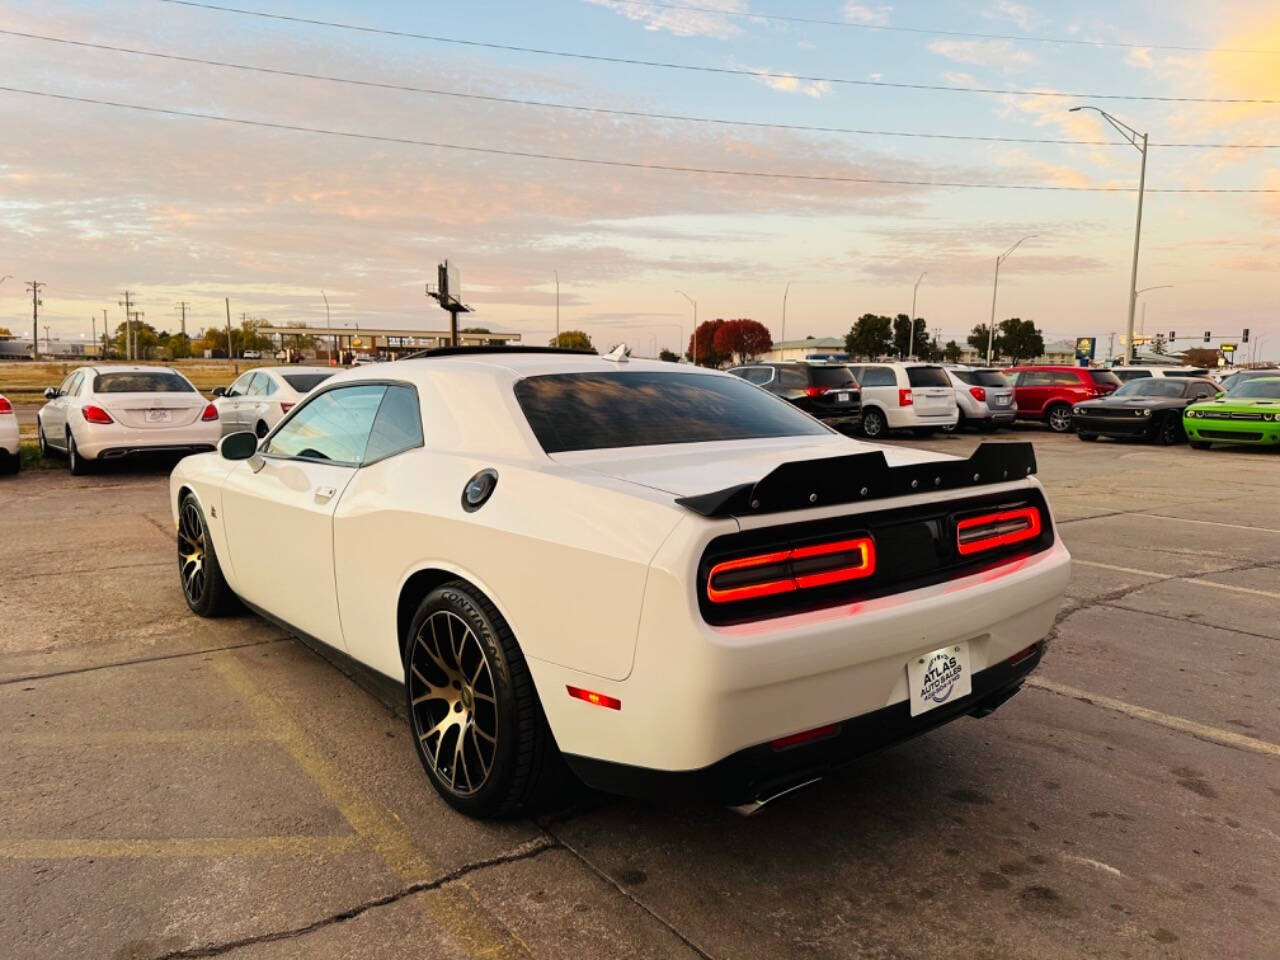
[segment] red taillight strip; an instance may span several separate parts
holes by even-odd
[[[0,414],[10,414],[14,412],[11,404],[4,396],[0,396]]]
[[[872,538],[861,537],[740,558],[715,564],[708,575],[707,598],[715,603],[739,601],[818,587],[871,576],[875,569],[875,547]],[[716,587],[716,581],[719,576],[761,568],[776,568],[771,575],[762,569],[765,579],[735,586]],[[837,557],[842,554],[856,554],[856,560],[827,569],[804,572],[814,564],[804,562],[825,557]]]
[[[110,424],[114,422],[110,415],[102,408],[92,404],[82,406],[82,415],[87,422],[98,424]]]
[[[1042,523],[1040,513],[1036,507],[1027,507],[961,519],[957,524],[957,547],[960,555],[969,555],[1036,538],[1042,533]]]

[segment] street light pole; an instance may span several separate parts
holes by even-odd
[[[696,338],[698,326],[697,317],[697,301],[681,290],[675,290],[675,292],[681,295],[691,304],[693,313],[693,330],[691,338],[691,356],[692,362],[696,365],[697,361]]]
[[[909,340],[909,351],[908,360],[914,360],[914,328],[916,316],[916,304],[918,288],[927,272],[922,272],[913,287],[913,297],[910,321]]]
[[[1134,292],[1134,298],[1135,302],[1142,294],[1151,290],[1173,288],[1174,285],[1168,284],[1161,284],[1139,289]],[[1139,330],[1144,334],[1145,330],[1145,302],[1143,302],[1142,323]],[[1130,339],[1130,347],[1132,347],[1132,336]]]
[[[1131,270],[1131,277],[1127,324],[1127,341],[1125,345],[1125,365],[1132,364],[1134,325],[1137,295],[1136,282],[1138,267],[1143,205],[1145,189],[1145,175],[1148,151],[1148,134],[1139,132],[1105,111],[1095,106],[1086,105],[1070,108],[1069,113],[1087,109],[1097,113],[1114,127],[1141,155],[1140,173],[1134,243]]]
[[[555,319],[556,341],[557,346],[559,345],[560,329],[560,293],[558,275],[558,270],[554,270],[553,273],[555,280]]]
[[[785,341],[786,308],[790,285],[795,281],[788,281],[784,288],[784,295],[782,303],[782,308],[781,325],[779,341],[780,343]]]
[[[1036,237],[1039,235],[1027,235],[1016,242],[1003,253],[996,258],[993,285],[993,293],[990,322],[988,332],[988,342],[986,356],[987,366],[992,363],[994,335],[994,326],[996,310],[999,270],[1002,263],[1025,241]]]

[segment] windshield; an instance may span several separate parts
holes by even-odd
[[[950,387],[951,383],[944,369],[940,367],[908,367],[906,371],[909,384],[913,387]]]
[[[172,372],[151,372],[112,372],[99,374],[94,378],[93,389],[94,393],[145,393],[149,392],[168,393],[188,393],[195,392],[194,388],[184,377]]]
[[[527,378],[515,384],[516,398],[538,441],[547,454],[580,450],[791,436],[828,435],[831,431],[789,404],[736,377],[686,373],[612,372],[604,373],[543,375]]]
[[[835,367],[813,367],[812,372],[812,385],[830,388],[856,387],[857,383],[849,367],[837,366]]]
[[[1230,390],[1227,395],[1228,399],[1256,398],[1261,399],[1280,399],[1280,378],[1259,378],[1245,380]]]
[[[1184,396],[1187,386],[1185,382],[1155,378],[1131,380],[1114,392],[1113,396],[1120,397],[1131,397],[1135,396],[1180,398]]]
[[[319,373],[315,374],[286,374],[282,377],[290,387],[300,393],[306,393],[313,389],[319,384],[330,377],[332,373]]]

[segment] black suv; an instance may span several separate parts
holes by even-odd
[[[860,388],[850,368],[842,364],[826,364],[803,362],[767,362],[729,368],[728,372],[743,378],[785,399],[811,415],[842,431],[852,431],[860,426],[862,417]]]

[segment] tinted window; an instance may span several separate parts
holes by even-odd
[[[847,367],[841,366],[837,367],[812,367],[812,377],[814,385],[832,388],[857,387],[857,382],[852,373]]]
[[[809,384],[806,371],[797,367],[782,367],[778,369],[780,386],[787,389],[804,390]]]
[[[360,385],[335,389],[321,394],[303,406],[272,437],[264,451],[277,456],[306,458],[348,464],[359,464],[369,441],[372,426],[387,388],[383,385]]]
[[[367,446],[363,458],[363,462],[372,462],[422,445],[423,437],[417,393],[413,388],[406,386],[390,386],[386,390],[371,429]]]
[[[1057,386],[1079,386],[1081,382],[1079,377],[1074,373],[1069,371],[1054,371],[1048,373],[1048,383]],[[1119,381],[1115,379],[1115,384],[1118,385]]]
[[[1017,385],[1021,387],[1028,387],[1047,386],[1053,382],[1050,374],[1045,371],[1022,371],[1018,376]]]
[[[1094,383],[1099,385],[1118,386],[1121,382],[1112,372],[1104,370],[1089,370],[1088,372]]]
[[[1260,398],[1280,399],[1280,379],[1256,378],[1258,379],[1246,379],[1228,392],[1228,399]]]
[[[518,381],[515,392],[523,412],[541,446],[548,453],[645,445],[829,434],[829,430],[789,405],[735,378],[688,373],[612,372],[604,373],[543,375]]]
[[[98,374],[94,380],[93,387],[94,393],[168,392],[173,393],[186,393],[195,392],[190,383],[178,374],[170,372],[111,372]]]
[[[1197,377],[1205,375],[1207,371],[1203,369],[1194,369],[1190,370],[1167,370],[1163,373],[1165,377]]]
[[[333,374],[327,373],[315,373],[311,374],[286,374],[282,377],[290,387],[300,393],[307,393]]]
[[[974,382],[978,385],[989,387],[1003,388],[1007,388],[1011,386],[1010,381],[998,371],[992,370],[979,370],[970,372],[975,379]]]
[[[870,366],[863,369],[863,374],[861,381],[862,387],[888,386],[892,387],[897,385],[896,375],[893,369],[888,367],[876,367]]]
[[[951,383],[944,369],[940,367],[907,367],[907,373],[908,383],[913,387],[950,387]]]
[[[1144,378],[1133,380],[1125,384],[1115,391],[1114,396],[1137,396],[1179,398],[1185,396],[1186,384],[1176,380],[1157,378]]]
[[[1117,379],[1125,382],[1142,378],[1151,378],[1152,374],[1148,370],[1126,369],[1116,369],[1112,373]]]

